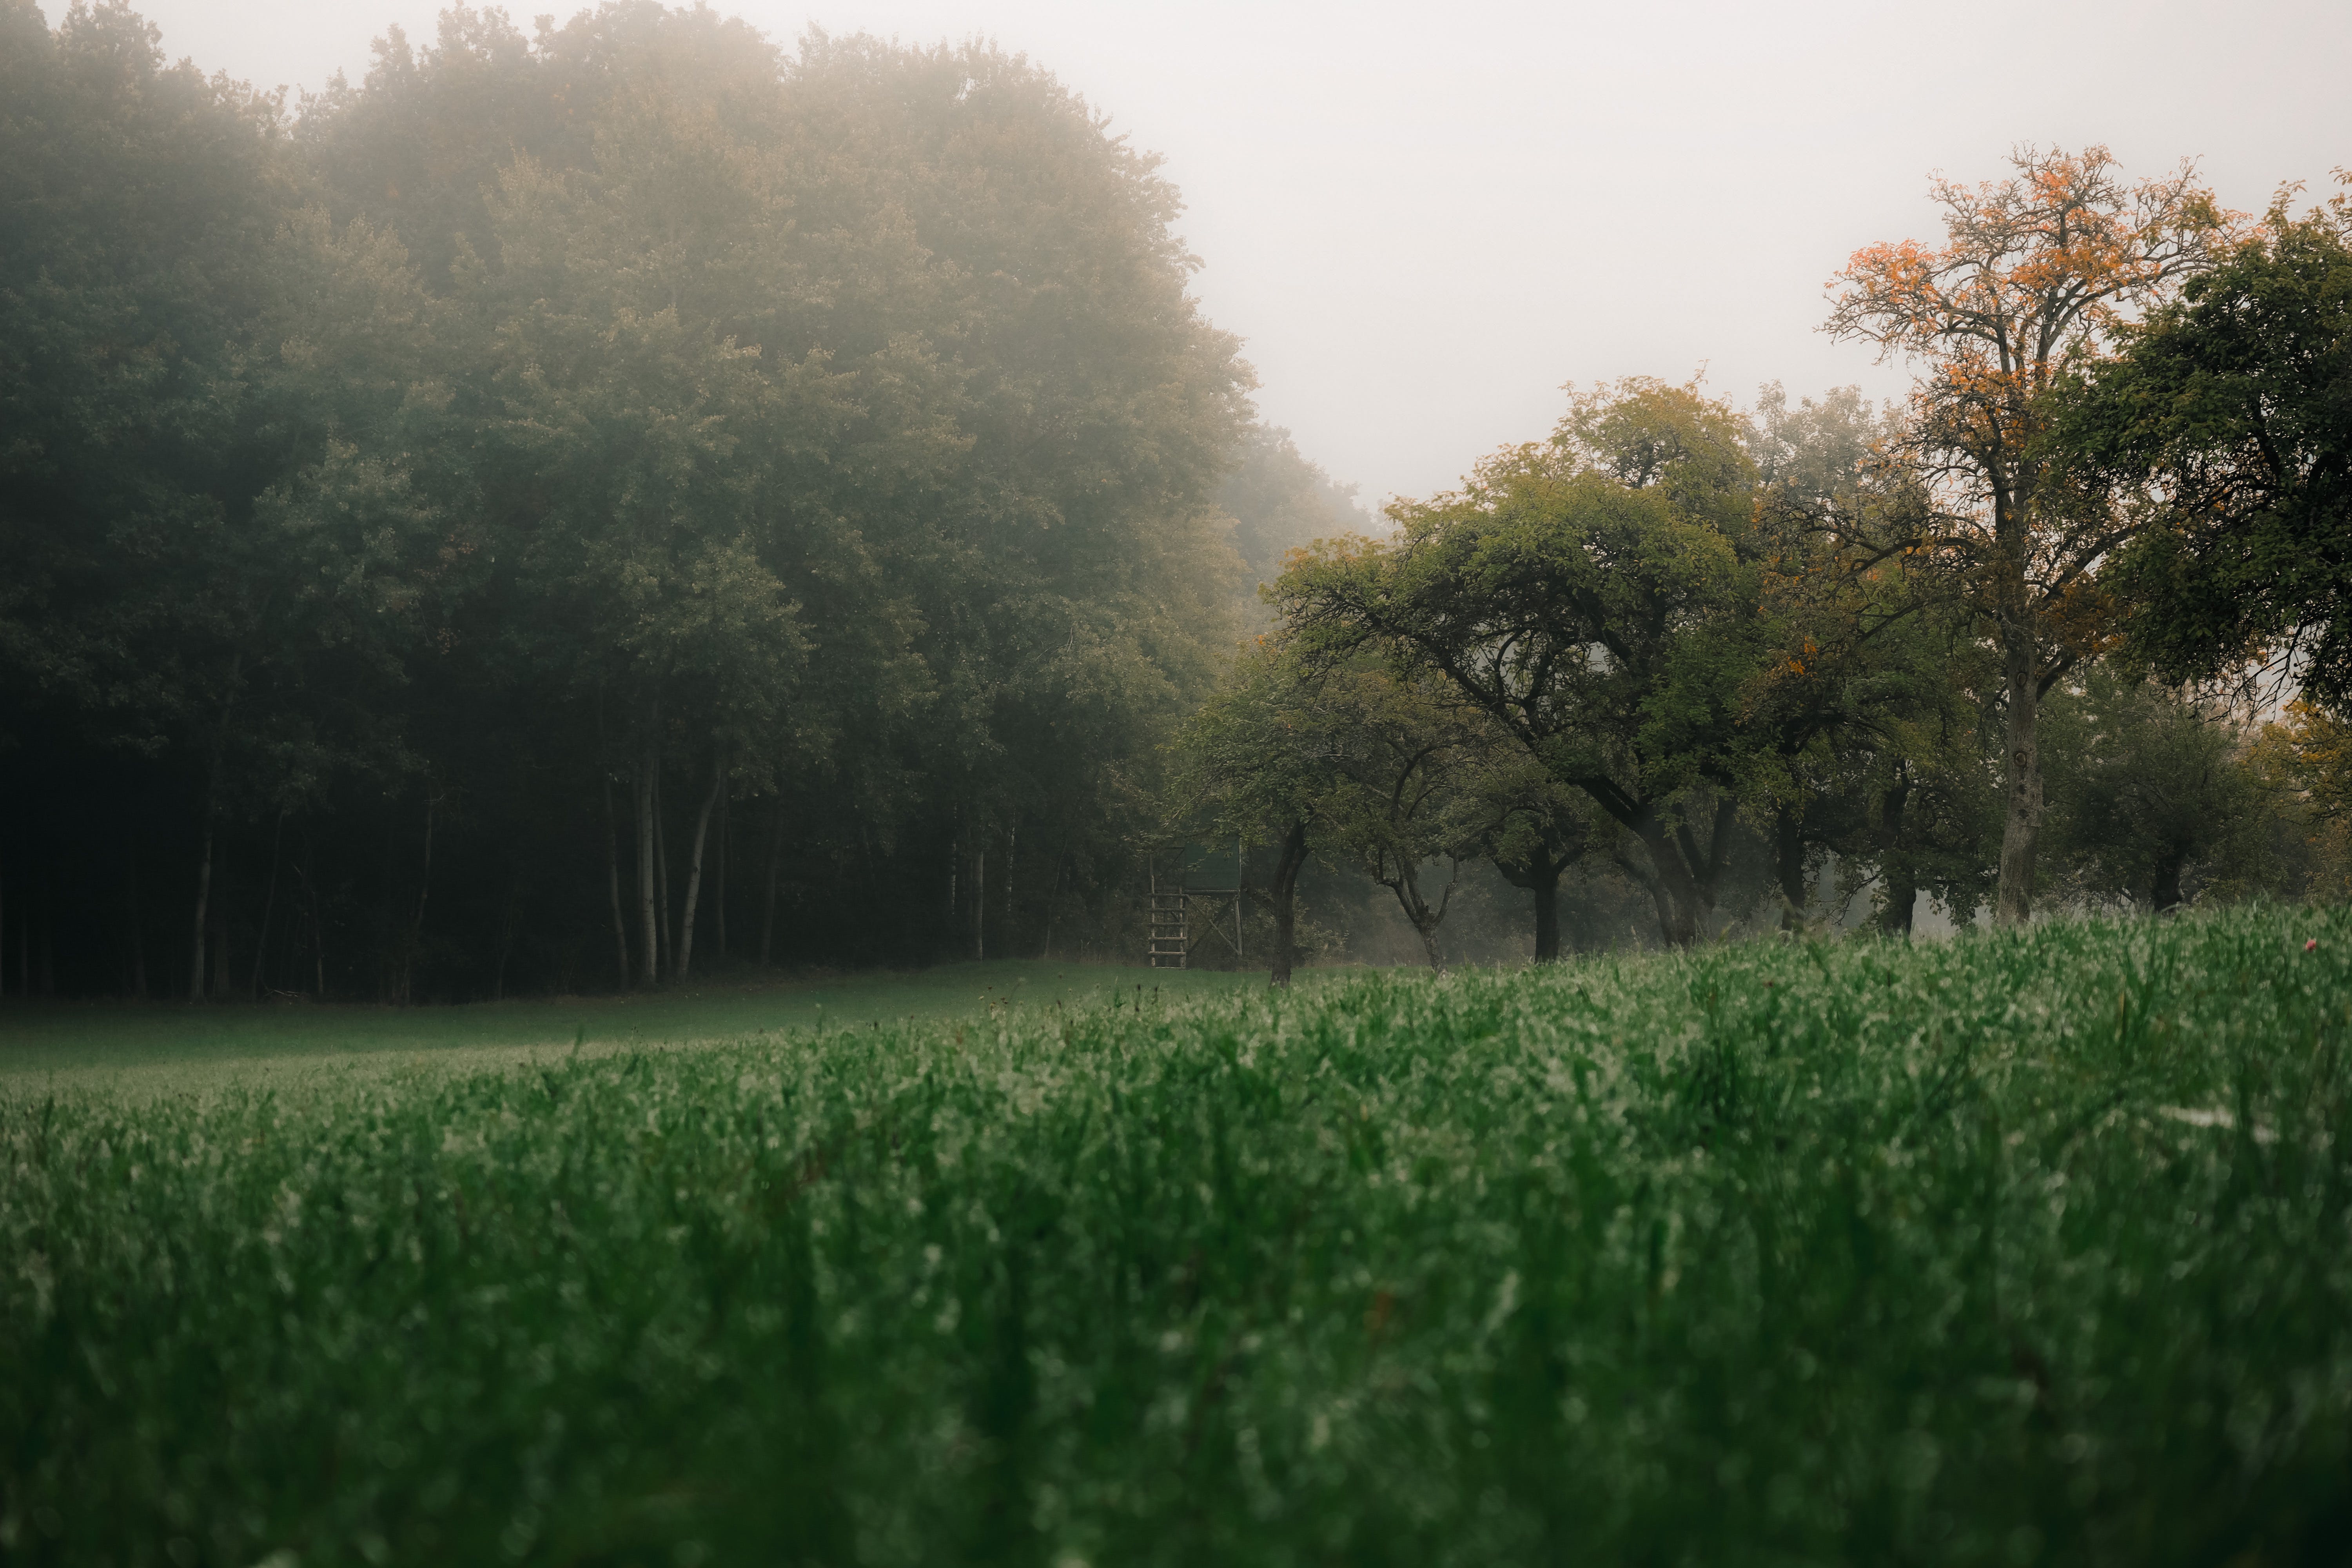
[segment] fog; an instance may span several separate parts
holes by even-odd
[[[1713,391],[1744,400],[1759,382],[1779,378],[1799,392],[1856,382],[1876,396],[1900,392],[1906,373],[1820,335],[1824,280],[1858,245],[1934,232],[1927,177],[1991,178],[2012,142],[2107,143],[2133,174],[2195,157],[2228,205],[2257,211],[2282,180],[2320,184],[2352,156],[2342,89],[2352,57],[2352,7],[2337,4],[1988,4],[1959,9],[1844,4],[1591,5],[1085,5],[1042,0],[816,1],[721,3],[785,43],[811,26],[918,42],[984,36],[1049,68],[1140,146],[1159,153],[1189,205],[1181,228],[1202,264],[1196,289],[1213,321],[1245,338],[1264,415],[1368,500],[1445,489],[1481,451],[1545,431],[1561,408],[1560,384],[1644,373],[1680,381],[1703,369]],[[363,74],[371,39],[394,22],[427,42],[439,7],[430,1],[149,0],[167,52],[260,84],[318,88],[337,70]]]

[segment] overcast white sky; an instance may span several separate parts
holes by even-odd
[[[1264,414],[1369,501],[1447,488],[1486,449],[1546,433],[1562,407],[1560,384],[1644,373],[1681,381],[1705,363],[1709,387],[1744,402],[1769,378],[1801,395],[1851,382],[1884,397],[1908,384],[1906,372],[1820,336],[1824,279],[1862,244],[1937,233],[1924,191],[1931,170],[1970,181],[1997,175],[2012,143],[2109,144],[2130,174],[2154,174],[2193,155],[2228,205],[2258,210],[2279,181],[2320,186],[2352,156],[2352,3],[1981,0],[1965,5],[1693,3],[1364,5],[936,0],[716,0],[787,44],[810,25],[919,42],[984,36],[1051,68],[1139,146],[1158,152],[1189,205],[1182,231],[1204,264],[1195,288],[1212,319],[1245,338]],[[362,77],[373,38],[396,21],[420,44],[434,36],[436,0],[133,0],[161,28],[166,51],[258,83],[319,87],[336,68]]]

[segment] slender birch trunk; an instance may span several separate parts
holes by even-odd
[[[251,998],[257,1001],[261,994],[268,938],[273,912],[276,889],[279,874],[285,812],[280,810],[273,835],[272,856],[252,971],[247,991]]]
[[[617,829],[613,810],[610,773],[600,766],[600,779],[604,817],[604,845],[607,868],[608,896],[616,947],[616,971],[621,989],[625,991],[630,988],[631,970],[618,872],[616,836]]]
[[[440,796],[427,781],[427,812],[420,876],[419,895],[407,940],[404,946],[400,994],[401,1005],[409,1005],[413,1001],[413,969],[427,903],[437,806]]]
[[[695,931],[703,871],[704,850],[709,828],[725,782],[722,759],[715,756],[712,782],[699,810],[691,845],[681,931],[674,975],[680,982],[689,979]]]
[[[314,844],[304,831],[303,859],[298,869],[309,910],[314,957],[314,1000],[324,1002],[323,963],[323,921],[317,887]]]
[[[139,891],[136,848],[132,847],[128,859],[128,883],[132,992],[137,999],[144,1001],[149,994],[144,952],[142,912]]]
[[[227,910],[226,896],[217,896],[213,900],[211,926],[211,975],[208,993],[216,1000],[226,1001],[231,994]]]
[[[771,963],[777,888],[784,824],[784,802],[779,792],[772,810],[767,858],[759,963],[764,968]]]
[[[666,973],[675,979],[677,963],[675,900],[667,858],[665,809],[660,772],[656,770],[652,789],[653,826],[660,933],[659,950]]]
[[[213,863],[214,828],[210,805],[208,801],[201,838],[196,895],[194,919],[189,1002],[195,1003],[203,1000],[205,966]]]
[[[211,889],[215,823],[217,810],[219,778],[227,731],[233,714],[236,684],[241,676],[241,654],[232,658],[229,694],[224,702],[208,758],[198,875],[198,885],[193,924],[193,949],[189,999],[193,1004],[203,997],[208,907]]]
[[[616,969],[620,989],[625,992],[631,988],[631,967],[618,869],[617,828],[612,801],[612,773],[609,765],[602,690],[600,686],[596,707],[600,788],[604,818],[604,847],[607,867],[608,897],[615,942]]]
[[[722,790],[719,802],[713,910],[717,954],[723,960],[728,954],[728,873],[730,846],[730,829],[731,790]]]
[[[655,834],[654,829],[654,773],[658,761],[656,742],[649,735],[639,759],[635,784],[635,858],[640,932],[640,984],[650,987],[658,981],[658,922],[656,914]]]

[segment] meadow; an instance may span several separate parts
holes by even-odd
[[[319,1565],[391,1563],[2280,1563],[2341,1560],[2352,1529],[2352,915],[2257,908],[2158,921],[2057,923],[1936,943],[1765,943],[1508,972],[1341,974],[1282,995],[1230,984],[971,1000],[930,1016],[797,1022],[668,1049],[559,1027],[553,1045],[387,1053],[367,1070],[160,1080],[161,1065],[71,1079],[58,1064],[0,1078],[0,1553],[17,1563]]]
[[[445,1006],[317,1005],[302,1001],[187,1006],[170,1003],[11,1003],[0,1009],[0,1097],[60,1089],[100,1089],[117,1096],[202,1093],[232,1087],[302,1092],[362,1077],[426,1068],[443,1072],[531,1063],[552,1050],[599,1056],[617,1051],[667,1049],[782,1032],[861,1029],[955,1018],[993,1007],[1095,1006],[1139,986],[1176,997],[1246,985],[1251,976],[1210,971],[1181,972],[1036,961],[963,963],[919,971],[772,977],[740,970],[685,985],[627,994],[528,998]]]

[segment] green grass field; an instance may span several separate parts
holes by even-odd
[[[2344,1561],[2352,1510],[2352,915],[2254,910],[2161,922],[2067,924],[1918,945],[1753,946],[1512,973],[1342,975],[1280,998],[1251,986],[980,1006],[877,1027],[782,1029],[686,1049],[563,1050],[577,1025],[550,1010],[497,1056],[397,1044],[396,1069],[155,1088],[156,1066],[59,1088],[18,1070],[0,1096],[0,1556],[22,1563],[2279,1563]],[[665,1000],[644,1043],[704,1034]]]
[[[266,1086],[282,1090],[341,1084],[352,1077],[421,1069],[441,1072],[519,1065],[581,1043],[589,1056],[744,1039],[778,1032],[860,1029],[981,1014],[990,1009],[1106,1006],[1113,992],[1188,996],[1248,984],[1252,975],[1027,962],[945,965],[923,972],[786,980],[730,978],[660,993],[407,1008],[283,1004],[190,1007],[173,1004],[11,1004],[0,1008],[0,1098],[83,1088],[140,1096]]]

